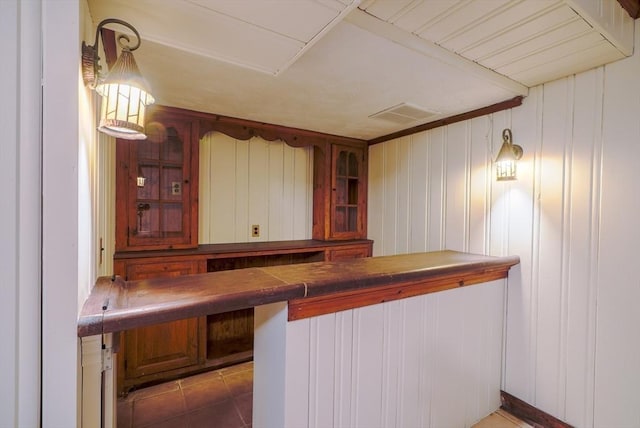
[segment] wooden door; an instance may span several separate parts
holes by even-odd
[[[145,382],[161,378],[169,372],[193,368],[204,364],[206,353],[206,317],[199,317],[154,325],[130,330],[124,333],[124,389]],[[128,263],[125,269],[127,280],[139,280],[162,277],[174,277],[198,272],[198,261],[179,261],[161,262],[141,259]]]
[[[117,164],[116,173],[116,247],[117,251],[130,250],[188,248],[197,246],[197,212],[198,150],[196,126],[191,118],[165,112],[160,110],[148,117],[147,126],[150,131],[149,139],[140,141],[117,140],[116,155]]]

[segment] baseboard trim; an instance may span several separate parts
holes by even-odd
[[[573,428],[572,426],[562,421],[510,394],[501,390],[501,408],[537,428]]]

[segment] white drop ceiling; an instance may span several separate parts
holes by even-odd
[[[624,58],[633,52],[633,20],[615,0],[170,0],[88,0],[89,9],[95,25],[104,18],[120,18],[132,24],[141,34],[142,44],[134,55],[159,104],[365,139],[369,139],[527,94],[529,87]],[[390,109],[402,105],[414,114],[396,116]]]

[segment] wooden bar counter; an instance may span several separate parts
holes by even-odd
[[[83,308],[78,321],[78,336],[83,337],[121,331],[171,321],[253,307],[278,302],[288,302],[288,320],[294,320],[485,282],[507,277],[510,267],[519,263],[519,256],[495,257],[449,251],[433,252],[357,259],[334,262],[324,262],[234,270],[184,276],[133,281],[106,277],[99,278]]]

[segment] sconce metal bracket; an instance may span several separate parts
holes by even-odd
[[[118,40],[119,44],[125,49],[132,51],[136,50],[140,46],[141,40],[138,31],[130,24],[122,20],[114,18],[103,19],[98,25],[93,45],[87,45],[83,40],[82,47],[82,71],[84,84],[94,89],[97,85],[101,68],[100,63],[100,58],[98,54],[98,47],[99,37],[104,26],[112,23],[121,25],[131,30],[135,35],[137,39],[136,44],[130,46],[122,41],[130,42],[129,36],[123,34],[119,35]]]

